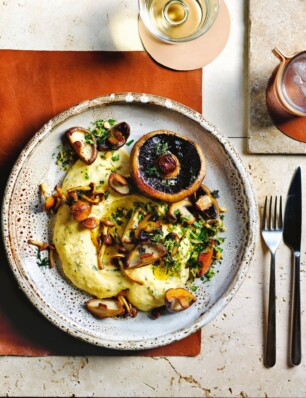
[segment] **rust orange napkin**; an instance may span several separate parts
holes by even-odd
[[[166,69],[157,64],[144,52],[62,52],[1,50],[0,55],[0,112],[1,116],[0,175],[0,187],[3,192],[9,173],[18,155],[24,146],[40,127],[56,114],[77,103],[87,99],[115,92],[142,92],[164,96],[180,102],[200,112],[202,104],[202,71],[178,72]],[[20,355],[35,356],[58,355],[98,355],[195,356],[200,352],[201,342],[201,335],[200,331],[182,340],[163,347],[141,351],[120,351],[98,348],[80,341],[59,330],[43,317],[29,302],[19,289],[7,262],[1,241],[0,256],[0,355]]]

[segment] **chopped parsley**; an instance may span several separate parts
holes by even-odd
[[[104,141],[106,137],[107,133],[109,129],[105,127],[107,124],[107,123],[111,126],[113,126],[116,122],[116,120],[114,119],[108,119],[107,121],[103,119],[99,119],[91,123],[94,127],[88,129],[93,136],[95,136],[96,140],[98,145]]]
[[[190,182],[192,183],[196,180],[197,176],[195,172],[194,168],[191,167],[190,172]]]
[[[167,142],[165,143],[158,142],[155,149],[156,153],[156,155],[160,156],[166,153],[168,149],[168,144]]]
[[[37,264],[39,267],[43,267],[48,266],[50,265],[49,260],[49,258],[47,257],[43,257],[42,259],[41,252],[38,248],[37,259]]]
[[[89,180],[88,168],[85,169],[84,178],[87,180]]]
[[[150,177],[157,177],[157,179],[160,175],[157,168],[155,167],[157,166],[150,166],[145,170],[145,174]]]
[[[132,139],[125,144],[128,146],[129,146],[136,140]]]
[[[115,162],[120,160],[120,155],[119,154],[117,155],[113,155],[111,158],[111,160]]]
[[[108,197],[110,193],[107,189],[104,193],[104,199],[106,200]]]
[[[91,145],[94,145],[95,141],[94,143],[93,136],[93,134],[89,133],[85,135],[85,142]]]
[[[216,199],[220,197],[219,194],[219,190],[215,190],[211,192],[211,194],[215,199],[216,197]]]
[[[146,248],[144,246],[140,246],[138,250],[140,254],[144,254],[146,252]]]
[[[57,148],[60,151],[56,154],[57,153],[53,153],[51,157],[56,158],[56,165],[60,166],[62,170],[67,171],[75,162],[77,158],[77,156],[73,150],[69,147],[61,145],[58,145]]]

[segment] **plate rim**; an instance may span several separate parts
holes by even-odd
[[[159,347],[184,338],[197,331],[217,316],[236,294],[247,274],[254,254],[258,227],[258,212],[255,191],[250,177],[239,154],[228,138],[224,136],[209,122],[198,112],[183,104],[168,98],[147,93],[127,92],[108,94],[83,101],[66,109],[52,118],[39,129],[24,147],[14,165],[7,181],[3,196],[1,228],[5,251],[7,259],[19,286],[29,300],[44,317],[65,332],[79,339],[98,346],[121,350],[138,350]],[[120,342],[106,339],[101,336],[92,335],[87,331],[78,330],[71,320],[63,317],[53,309],[48,306],[44,307],[42,299],[23,276],[18,267],[10,244],[9,223],[10,198],[22,167],[27,158],[36,146],[51,130],[71,117],[81,113],[88,109],[111,104],[133,104],[131,103],[155,105],[175,111],[198,124],[217,140],[231,160],[239,174],[239,178],[245,191],[245,197],[248,207],[248,236],[240,266],[231,282],[223,294],[214,305],[202,314],[188,326],[166,335],[153,338]]]

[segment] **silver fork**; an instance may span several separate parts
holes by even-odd
[[[282,205],[282,197],[280,196],[279,204],[276,196],[274,203],[274,213],[272,207],[273,207],[272,202],[273,200],[271,195],[268,207],[268,196],[265,200],[262,223],[262,235],[265,242],[271,253],[270,281],[269,290],[268,320],[267,338],[266,342],[265,361],[265,365],[269,367],[274,367],[276,360],[276,314],[275,275],[275,257],[277,249],[282,237],[283,228]]]

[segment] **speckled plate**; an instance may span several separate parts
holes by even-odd
[[[234,296],[245,277],[253,254],[257,225],[257,213],[254,195],[249,177],[238,154],[229,141],[223,136],[198,113],[183,105],[168,99],[147,94],[119,93],[85,101],[65,111],[51,120],[37,133],[23,150],[12,171],[5,191],[2,214],[2,228],[5,245],[10,265],[20,286],[37,309],[55,325],[72,335],[93,344],[118,349],[143,349],[164,345],[183,338],[202,327],[219,313]],[[207,159],[208,169],[205,181],[208,186],[220,192],[220,204],[228,209],[225,218],[226,230],[222,265],[218,266],[216,276],[207,284],[198,279],[197,301],[190,309],[174,315],[162,316],[153,322],[146,313],[139,313],[136,318],[96,320],[84,309],[84,302],[88,300],[88,295],[72,286],[63,276],[59,270],[60,266],[52,269],[37,266],[36,249],[27,243],[28,239],[33,238],[39,241],[50,241],[52,230],[52,221],[42,209],[38,192],[38,185],[43,182],[50,188],[63,180],[64,174],[55,163],[54,155],[58,152],[65,131],[74,125],[87,127],[98,118],[112,118],[130,123],[131,129],[131,138],[136,140],[146,133],[158,129],[168,129],[189,137],[200,145]]]

